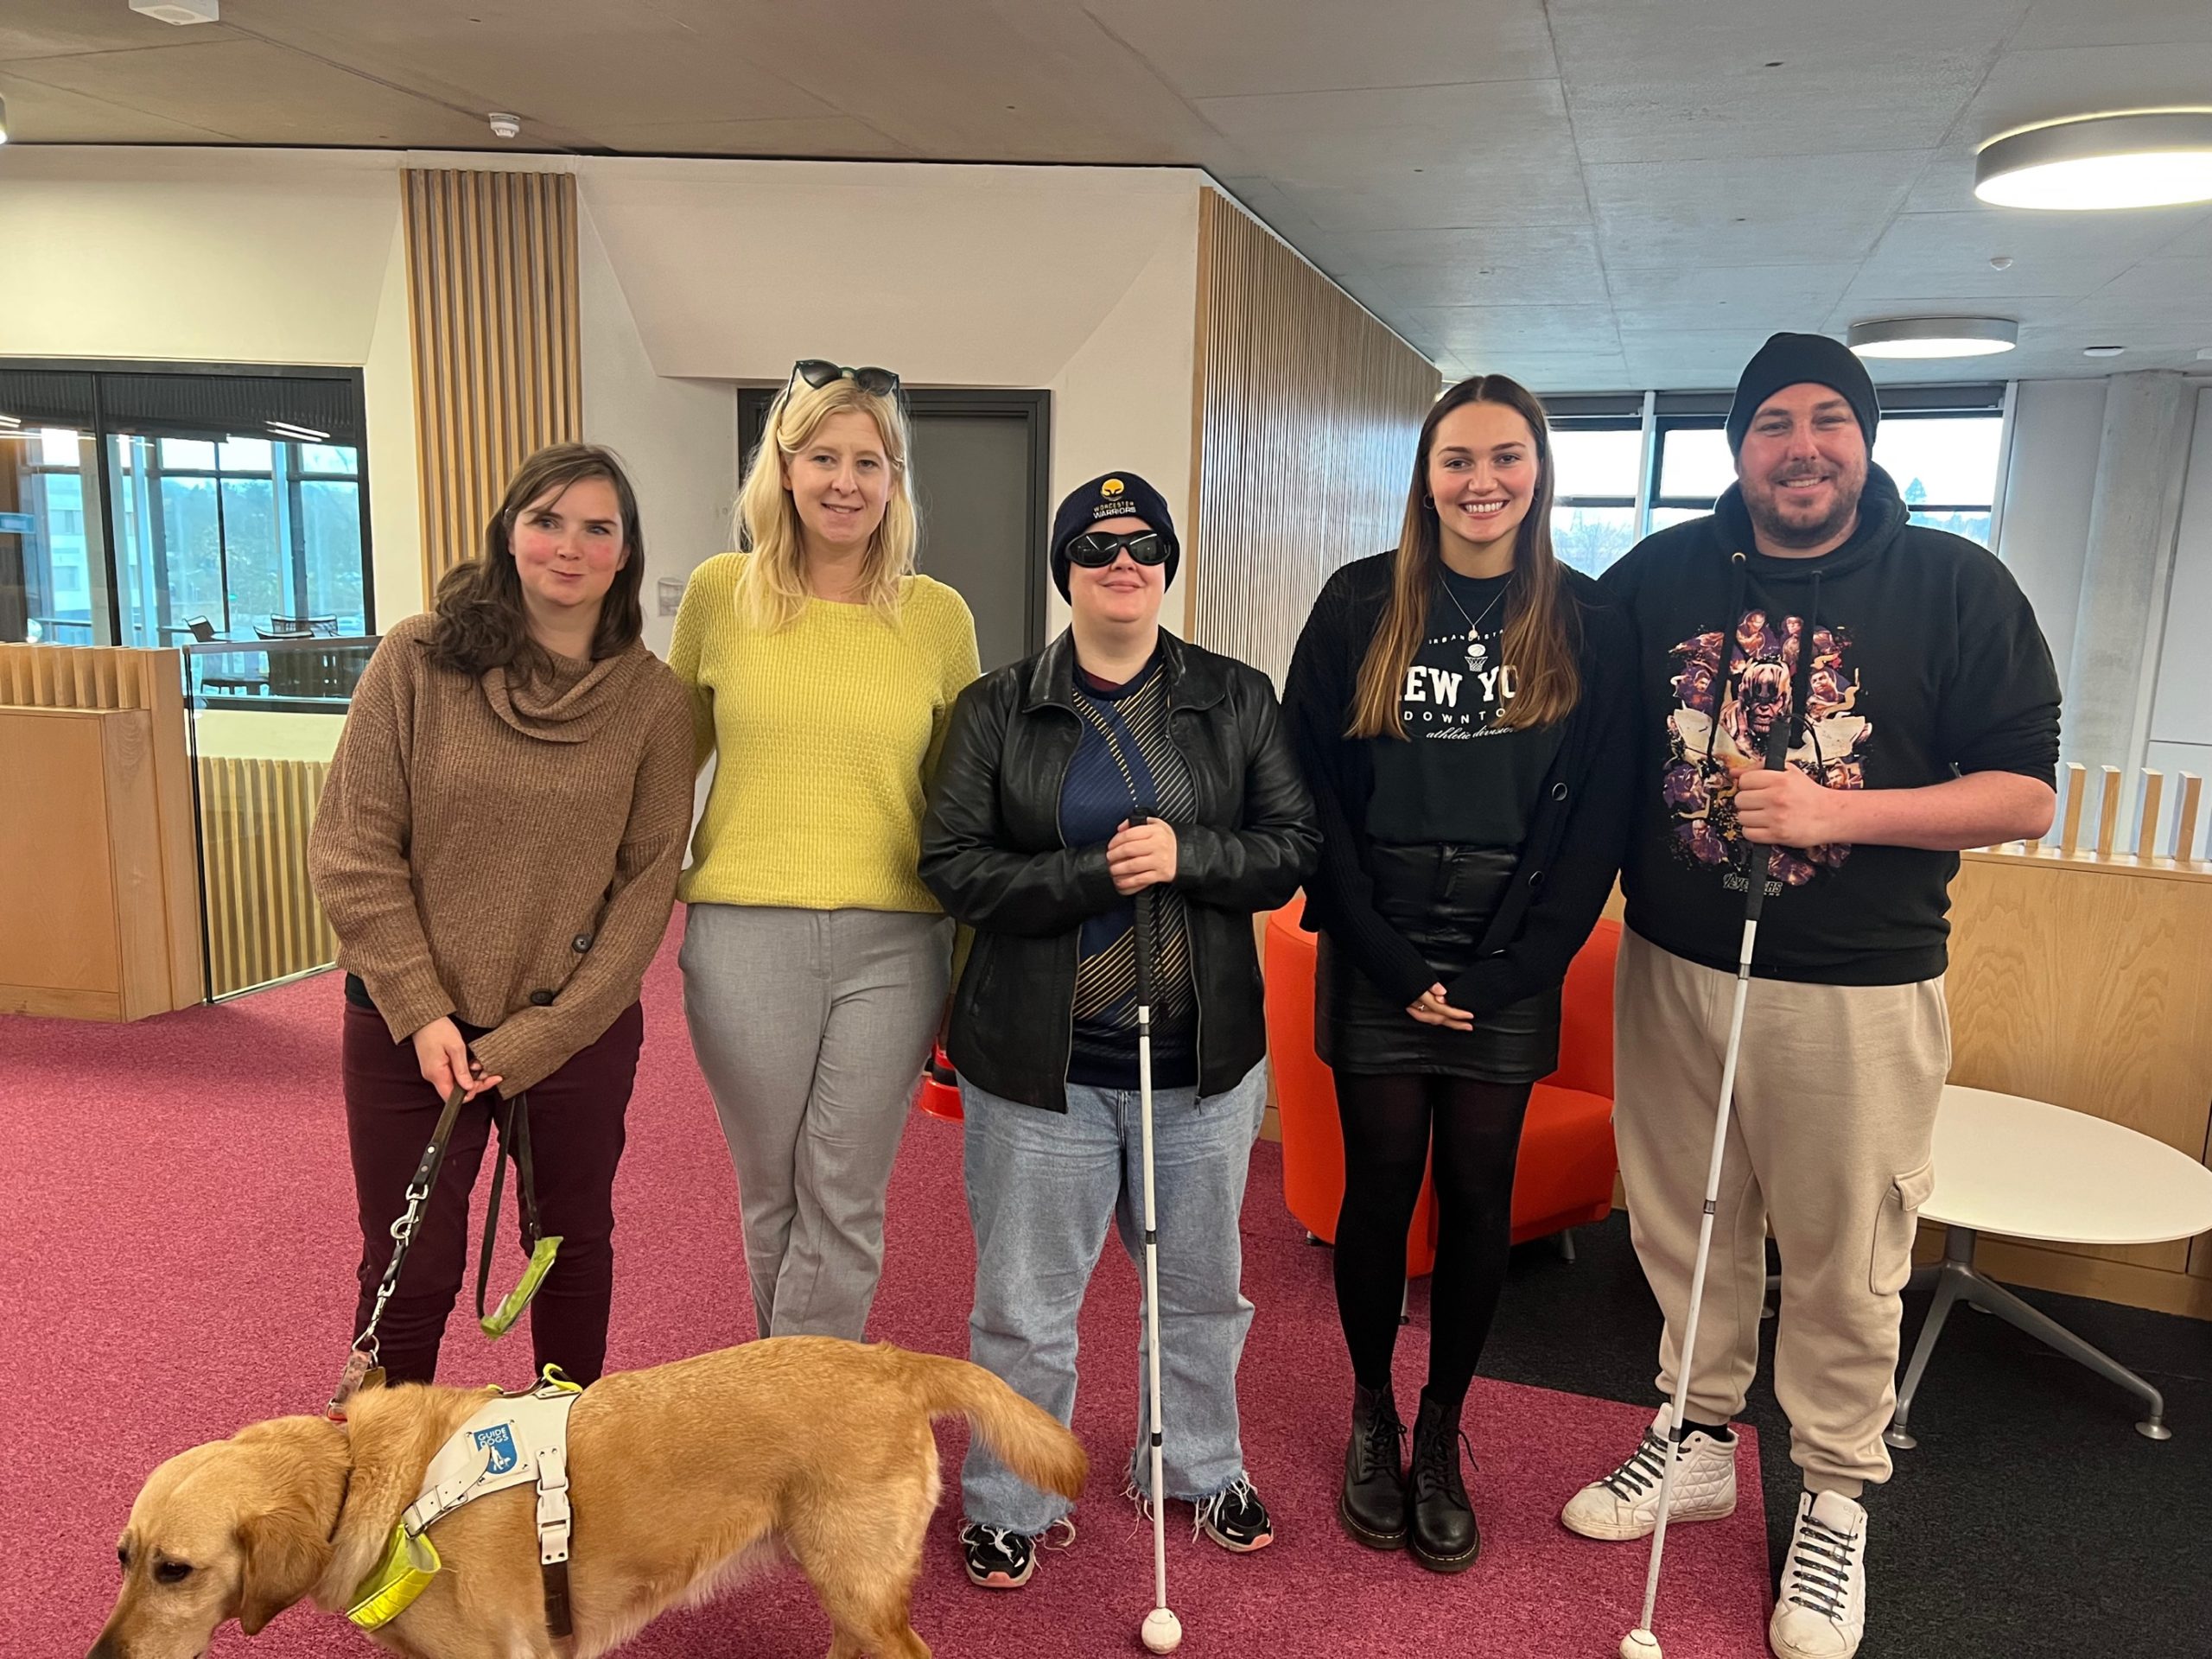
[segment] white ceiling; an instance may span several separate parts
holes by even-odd
[[[2005,358],[1882,368],[1884,378],[2068,376],[2196,365],[2212,341],[2212,211],[2053,216],[1979,206],[1969,189],[1976,145],[2021,123],[2093,111],[2212,102],[2212,3],[2190,0],[224,0],[221,23],[181,29],[132,15],[124,0],[9,0],[0,16],[0,89],[19,142],[308,144],[1202,166],[1448,372],[1503,370],[1549,391],[1726,386],[1765,334],[1903,314],[1995,314],[2020,321],[2022,348]],[[493,109],[522,116],[523,138],[500,146],[482,119]],[[2125,345],[2120,359],[2083,359],[2085,345]]]

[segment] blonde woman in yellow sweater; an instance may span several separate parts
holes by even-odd
[[[692,691],[698,754],[715,754],[715,773],[680,893],[690,906],[682,957],[689,1027],[736,1166],[758,1334],[862,1337],[880,1271],[884,1195],[912,1091],[947,996],[952,925],[916,874],[925,785],[957,695],[980,671],[973,619],[957,592],[912,570],[918,528],[908,468],[908,431],[893,373],[804,359],[774,402],[739,498],[740,551],[708,560],[690,578],[676,625],[670,665]]]

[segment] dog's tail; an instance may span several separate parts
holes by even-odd
[[[1048,1413],[1019,1395],[994,1374],[969,1362],[908,1351],[899,1351],[930,1415],[963,1414],[988,1446],[1015,1474],[1032,1485],[1073,1499],[1079,1496],[1087,1473],[1087,1457],[1076,1436]]]

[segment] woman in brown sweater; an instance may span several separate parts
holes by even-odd
[[[672,674],[642,643],[643,548],[634,497],[618,461],[604,449],[563,444],[538,451],[516,474],[478,557],[440,582],[434,613],[404,620],[385,637],[357,688],[309,842],[309,870],[347,969],[342,1069],[363,1246],[356,1330],[368,1320],[410,1176],[452,1089],[467,1091],[439,1180],[378,1333],[387,1381],[430,1381],[445,1322],[463,1279],[468,1200],[493,1122],[527,1107],[542,1230],[563,1241],[531,1313],[536,1359],[588,1384],[602,1370],[612,1277],[612,1189],[643,1030],[638,988],[667,924],[692,811],[690,703]]]

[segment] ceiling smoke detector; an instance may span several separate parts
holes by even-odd
[[[130,10],[173,25],[186,26],[218,22],[219,16],[219,0],[130,0]]]
[[[490,130],[496,137],[505,140],[513,139],[518,136],[521,129],[521,122],[518,117],[511,113],[493,112],[487,117]]]

